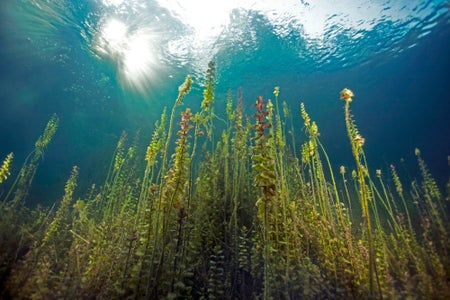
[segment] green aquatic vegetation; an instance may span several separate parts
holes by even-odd
[[[171,289],[173,292],[175,275],[177,273],[180,262],[183,259],[182,254],[184,246],[184,225],[188,210],[188,206],[186,201],[188,178],[189,155],[188,151],[189,145],[188,141],[190,128],[194,127],[190,123],[192,116],[190,109],[186,108],[185,112],[180,113],[182,118],[180,125],[180,129],[177,133],[179,137],[176,143],[173,166],[168,172],[166,185],[163,191],[164,195],[162,199],[163,201],[163,209],[165,215],[170,215],[173,208],[176,210],[176,216],[171,219],[167,217],[163,226],[163,235],[166,235],[166,231],[174,227],[169,227],[169,222],[176,220],[177,224],[175,228],[176,236],[171,238],[177,240],[173,261],[173,267],[171,283]]]
[[[53,138],[53,137],[56,132],[59,125],[59,119],[56,114],[54,114],[47,123],[43,133],[38,139],[35,144],[34,156],[33,161],[37,161],[38,157],[43,157],[46,148]]]
[[[177,106],[182,104],[181,100],[190,90],[192,83],[191,77],[187,76],[184,82],[179,88],[179,94],[172,109],[166,141],[164,148],[160,179],[156,206],[154,207],[155,213],[152,217],[153,227],[153,248],[151,254],[151,262],[148,280],[149,282],[146,292],[147,295],[158,294],[163,293],[168,295],[172,295],[175,285],[176,275],[180,258],[184,247],[184,229],[183,224],[188,212],[188,202],[189,168],[190,160],[188,149],[190,148],[189,139],[189,132],[192,127],[191,122],[193,117],[190,108],[186,108],[185,112],[181,113],[180,129],[177,133],[178,137],[176,141],[175,153],[172,156],[172,161],[171,166],[166,172],[167,166],[167,157],[172,131],[174,113]],[[156,284],[162,280],[171,283],[158,287]],[[164,272],[166,269],[165,265],[172,265],[172,270]]]
[[[161,173],[164,174],[167,168],[167,156],[169,151],[169,147],[171,139],[173,127],[173,121],[175,116],[175,112],[178,105],[184,105],[181,101],[184,96],[189,93],[190,90],[192,85],[192,78],[188,75],[187,75],[184,82],[180,85],[178,89],[179,93],[177,98],[172,108],[171,113],[169,120],[169,126],[165,144],[164,147],[162,165],[161,169]]]
[[[16,182],[1,203],[1,297],[100,299],[108,298],[147,299],[318,299],[327,298],[363,299],[372,298],[422,298],[443,299],[449,297],[450,257],[448,235],[447,203],[420,154],[416,153],[422,178],[409,183],[390,166],[390,176],[383,177],[379,168],[372,179],[363,149],[364,141],[355,124],[349,108],[354,93],[343,90],[345,123],[355,164],[351,177],[343,165],[339,170],[340,176],[334,176],[334,163],[320,140],[319,125],[311,119],[302,103],[300,110],[306,136],[299,140],[294,134],[295,114],[290,112],[286,103],[279,105],[280,88],[275,86],[272,101],[258,95],[252,117],[246,117],[242,92],[238,90],[236,102],[230,90],[224,101],[215,101],[215,64],[211,61],[206,72],[203,96],[196,111],[194,103],[178,111],[193,83],[189,75],[180,87],[170,115],[165,109],[154,126],[150,142],[141,148],[138,134],[130,143],[125,132],[118,139],[104,182],[92,185],[87,192],[75,191],[76,183],[84,178],[83,171],[74,168],[66,184],[64,196],[51,210],[25,208],[27,192],[33,178],[29,175],[22,185]],[[23,166],[37,166],[58,124],[55,118],[39,139]],[[224,103],[226,113],[223,119],[214,114],[214,106]],[[302,145],[300,156],[296,156],[297,145]],[[216,119],[226,126],[214,127]]]
[[[352,203],[348,187],[346,175],[346,167],[342,165],[341,165],[339,169],[339,173],[341,174],[342,178],[342,182],[344,187],[346,200],[347,200],[349,215],[351,219],[352,217]]]
[[[155,128],[152,137],[145,154],[146,165],[140,188],[136,212],[134,216],[133,235],[133,243],[139,237],[138,241],[135,245],[135,254],[138,259],[131,268],[129,283],[130,288],[136,295],[140,294],[141,286],[145,280],[145,270],[149,265],[149,258],[151,253],[151,249],[150,245],[152,241],[153,228],[152,223],[154,215],[150,212],[154,211],[155,206],[154,204],[157,197],[158,185],[154,182],[157,175],[158,157],[160,158],[166,136],[166,121],[167,115],[165,107],[159,120],[155,122]],[[132,239],[130,239],[129,250],[129,256],[131,255]]]
[[[190,173],[189,184],[189,193],[191,197],[191,195],[194,172],[193,165],[197,150],[198,140],[201,137],[205,135],[204,131],[206,131],[208,139],[205,142],[204,148],[208,140],[210,140],[212,144],[213,112],[212,105],[214,101],[215,70],[215,62],[210,60],[206,74],[206,81],[205,86],[203,92],[203,99],[201,104],[201,108],[200,112],[194,113],[193,120],[195,124],[194,133],[194,138],[192,150],[190,158],[189,175]]]
[[[12,152],[7,155],[2,164],[0,167],[0,183],[1,183],[7,179],[9,177],[10,173],[10,168],[13,158],[13,154]]]
[[[413,234],[414,232],[408,207],[403,193],[403,187],[401,182],[394,165],[391,164],[390,166],[395,186],[396,191],[402,202],[405,214],[406,214],[408,225],[411,232]]]
[[[208,68],[206,73],[206,77],[205,88],[203,92],[203,100],[201,104],[201,107],[202,111],[208,111],[211,107],[212,104],[214,100],[214,96],[215,74],[215,62],[211,60],[208,64]]]
[[[348,89],[341,90],[341,99],[345,101],[345,120],[348,136],[350,140],[353,156],[356,162],[359,191],[363,216],[365,220],[367,231],[367,235],[369,250],[369,274],[370,296],[375,296],[375,280],[376,266],[374,242],[372,231],[371,219],[369,209],[369,197],[370,199],[369,190],[366,181],[367,168],[366,167],[361,160],[363,155],[362,148],[364,144],[365,140],[358,131],[350,114],[349,106],[354,96],[353,92]]]
[[[312,121],[311,120],[307,112],[303,103],[301,103],[301,114],[305,128],[309,137],[308,141],[304,143],[303,149],[304,161],[307,161],[311,171],[310,182],[315,186],[314,190],[318,192],[314,195],[317,200],[322,214],[326,215],[331,225],[334,224],[330,200],[334,198],[330,196],[330,192],[325,175],[321,157],[319,151],[320,149],[328,162],[330,174],[333,181],[333,186],[336,186],[332,169],[329,163],[328,156],[321,144],[318,138],[320,134],[316,122]],[[339,197],[337,194],[337,190],[334,190],[335,201],[339,202]]]
[[[35,143],[35,148],[27,157],[21,168],[19,173],[3,200],[6,202],[11,201],[11,205],[17,208],[23,204],[28,195],[29,190],[38,166],[39,162],[43,157],[46,149],[57,130],[59,122],[59,119],[55,113],[51,117],[47,123],[42,134]]]
[[[59,120],[55,113],[49,120],[42,134],[35,143],[35,148],[27,157],[14,181],[9,186],[5,184],[1,187],[7,190],[0,190],[0,251],[2,254],[0,257],[0,291],[8,280],[8,276],[19,261],[39,236],[43,234],[43,229],[48,222],[48,212],[39,207],[31,211],[25,205],[25,204],[35,173],[47,147],[52,139],[58,127]],[[13,155],[9,154],[5,160],[1,169],[2,179],[9,175],[11,162]]]
[[[78,175],[78,169],[75,165],[65,187],[65,192],[60,204],[52,220],[45,229],[43,227],[43,233],[41,238],[36,239],[31,251],[22,262],[20,266],[13,271],[9,285],[14,286],[17,293],[16,297],[22,293],[27,294],[31,298],[41,299],[55,297],[61,297],[66,291],[65,281],[67,280],[65,275],[71,271],[66,269],[69,263],[68,258],[68,253],[72,236],[70,232],[72,221],[70,209]]]
[[[276,183],[277,179],[275,169],[275,163],[273,155],[273,144],[268,142],[271,137],[265,130],[272,127],[270,116],[270,101],[267,105],[267,112],[265,109],[266,103],[260,95],[255,105],[257,112],[254,116],[256,123],[253,128],[255,129],[255,144],[253,148],[252,163],[253,172],[255,173],[254,178],[255,186],[260,190],[258,199],[256,203],[257,209],[257,216],[261,223],[262,231],[263,254],[264,268],[264,291],[263,298],[268,299],[271,294],[271,280],[272,273],[270,259],[273,251],[271,232],[275,231],[276,236],[277,232],[276,223],[271,222],[271,214],[276,213],[276,204],[273,203],[276,195]]]

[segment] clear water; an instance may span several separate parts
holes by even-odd
[[[342,102],[338,93],[344,86],[353,89],[356,95],[353,110],[359,128],[366,139],[366,153],[372,167],[384,168],[403,159],[407,163],[414,163],[414,147],[420,148],[434,175],[443,183],[448,179],[450,92],[450,7],[448,1],[378,1],[344,0],[318,4],[313,1],[193,1],[131,1],[118,0],[74,1],[2,0],[0,6],[0,155],[2,159],[11,151],[15,153],[15,170],[29,153],[51,114],[56,113],[61,117],[60,128],[39,169],[33,189],[31,202],[53,201],[61,195],[63,185],[73,165],[80,165],[83,186],[102,181],[117,140],[123,129],[132,135],[139,129],[143,140],[148,140],[153,125],[166,105],[171,106],[178,93],[177,88],[187,73],[191,74],[196,83],[185,103],[194,108],[200,105],[203,75],[209,60],[216,60],[218,78],[216,96],[219,115],[229,88],[236,96],[238,87],[242,88],[247,114],[253,114],[251,105],[259,94],[270,99],[274,86],[281,86],[280,99],[286,101],[298,117],[298,141],[303,140],[298,104],[304,101],[312,118],[318,122],[322,139],[336,168],[342,164],[350,165],[352,160],[343,122]]]

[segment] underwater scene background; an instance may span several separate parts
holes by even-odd
[[[134,298],[211,299],[432,298],[449,298],[450,259],[448,236],[450,114],[450,6],[448,1],[281,1],[189,1],[135,0],[45,1],[5,0],[0,3],[0,99],[1,298]]]

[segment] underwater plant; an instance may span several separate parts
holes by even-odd
[[[35,242],[37,237],[43,235],[43,228],[49,221],[49,212],[39,206],[31,211],[26,205],[26,201],[37,169],[47,147],[55,134],[58,127],[59,120],[56,114],[53,114],[47,123],[42,134],[35,143],[34,150],[30,152],[13,182],[9,185],[0,186],[7,189],[0,192],[0,290],[6,290],[6,285],[11,274]],[[12,153],[7,156],[1,168],[1,180],[4,180],[9,175],[13,155]]]
[[[419,151],[415,151],[421,178],[407,182],[393,164],[375,171],[372,179],[364,149],[365,139],[359,131],[349,109],[355,95],[348,88],[341,91],[346,129],[356,167],[335,166],[320,139],[319,125],[310,117],[303,102],[299,110],[305,135],[301,140],[294,134],[294,123],[297,119],[284,102],[280,105],[280,87],[274,87],[272,100],[258,96],[249,118],[244,109],[242,90],[237,90],[237,102],[230,90],[223,101],[215,101],[216,65],[210,61],[205,77],[203,98],[182,109],[182,100],[194,85],[190,76],[180,85],[170,115],[165,108],[154,126],[150,141],[142,147],[138,133],[130,143],[126,131],[120,135],[103,182],[93,184],[85,193],[74,189],[84,177],[83,171],[74,166],[65,186],[63,196],[49,209],[27,207],[26,202],[36,169],[58,126],[56,115],[51,118],[16,178],[0,203],[0,297],[26,299],[332,299],[445,299],[450,297],[450,243],[448,237],[448,186],[444,196]],[[11,153],[0,168],[0,181],[10,175]],[[226,114],[223,118],[214,113],[214,107],[223,103]],[[216,119],[226,126],[216,126]],[[335,168],[341,176],[334,176]]]
[[[270,261],[272,244],[270,232],[274,230],[270,221],[270,216],[275,206],[273,202],[276,192],[276,183],[275,163],[272,154],[273,151],[272,144],[267,141],[272,137],[265,131],[273,126],[269,121],[270,113],[264,109],[267,104],[269,111],[271,108],[271,102],[267,103],[263,100],[262,96],[258,96],[255,105],[257,112],[254,116],[256,123],[254,126],[255,132],[255,146],[253,147],[252,168],[255,174],[254,179],[256,187],[261,190],[259,197],[256,203],[258,220],[261,220],[262,234],[262,240],[264,247],[263,253],[264,265],[264,293],[263,298],[267,300],[271,292],[270,282],[272,274]]]
[[[0,167],[0,183],[1,183],[7,179],[10,174],[10,168],[13,158],[13,154],[12,152],[7,155],[2,164]]]
[[[349,107],[355,94],[350,89],[346,88],[340,92],[341,98],[345,103],[344,107],[345,113],[345,121],[347,132],[350,142],[354,159],[355,159],[358,183],[362,212],[365,220],[367,232],[367,236],[369,247],[369,274],[370,294],[371,298],[375,296],[375,280],[379,283],[376,274],[376,264],[374,242],[370,212],[369,211],[369,202],[370,196],[366,179],[367,169],[362,160],[363,158],[363,147],[365,140],[359,132],[350,114],[350,109]]]
[[[6,202],[11,201],[13,206],[17,207],[23,204],[26,198],[38,166],[39,160],[43,158],[45,150],[51,141],[58,128],[59,120],[58,115],[53,114],[47,123],[42,135],[36,140],[34,150],[28,155],[20,170],[19,174],[9,189],[9,191],[3,199]]]

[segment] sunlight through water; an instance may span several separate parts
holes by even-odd
[[[115,61],[121,80],[129,86],[141,91],[145,91],[148,86],[151,82],[152,72],[155,68],[157,63],[154,51],[156,40],[150,29],[145,27],[139,27],[133,31],[130,26],[119,20],[114,18],[109,18],[99,29],[99,35],[94,43],[94,50],[101,56],[106,56]]]
[[[347,0],[324,2],[297,0],[254,1],[250,0],[207,1],[199,0],[182,1],[170,0],[157,0],[153,3],[143,0],[98,0],[98,21],[91,25],[94,29],[90,43],[93,50],[99,57],[111,60],[117,67],[118,76],[123,86],[127,86],[142,92],[152,86],[152,81],[163,66],[171,65],[177,67],[187,66],[192,69],[194,75],[204,69],[207,61],[214,59],[221,53],[244,56],[264,46],[260,44],[257,32],[264,26],[285,45],[303,63],[318,69],[331,65],[344,67],[364,62],[375,54],[390,51],[399,53],[409,47],[415,47],[415,43],[402,47],[397,47],[411,31],[418,30],[423,37],[435,24],[436,15],[447,13],[439,7],[445,6],[444,1],[431,1],[424,3],[418,3],[414,1],[363,1]],[[376,43],[378,39],[384,43]]]

